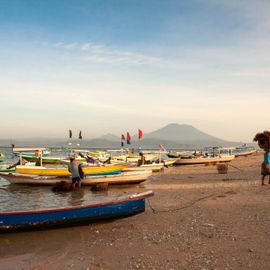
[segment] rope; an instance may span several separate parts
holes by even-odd
[[[243,170],[237,167],[230,164],[227,164],[230,166],[242,172],[243,172]]]
[[[209,195],[204,197],[198,198],[200,199],[195,200],[184,206],[177,208],[162,210],[157,210],[153,208],[150,202],[149,198],[146,198],[148,202],[148,204],[150,208],[154,214],[159,213],[169,212],[173,212],[185,209],[190,207],[194,205],[198,202],[203,200],[208,199],[214,196],[214,194]]]

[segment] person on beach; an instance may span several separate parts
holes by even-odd
[[[69,172],[71,173],[72,183],[72,188],[75,189],[77,185],[80,189],[81,185],[81,181],[80,170],[80,164],[78,164],[78,163],[75,156],[71,156],[70,159],[70,163],[68,167]]]
[[[270,184],[270,131],[265,131],[262,133],[257,133],[255,137],[254,136],[254,141],[257,141],[260,148],[264,150],[264,155],[263,162],[261,166],[261,174],[262,176],[261,181],[261,185],[265,185],[264,181],[266,176],[268,175],[269,177],[268,183]]]
[[[138,161],[138,166],[146,164],[145,163],[145,158],[143,152],[140,152],[139,155],[140,155],[140,159]]]

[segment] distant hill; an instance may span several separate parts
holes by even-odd
[[[150,133],[144,134],[143,138],[140,143],[141,146],[151,148],[155,147],[156,148],[161,144],[165,146],[170,149],[171,148],[180,148],[184,149],[193,148],[200,148],[212,146],[234,146],[241,145],[243,142],[232,142],[221,139],[208,134],[190,125],[183,124],[181,125],[176,123],[172,123]],[[132,141],[137,141],[137,136],[134,136],[135,139]]]
[[[153,138],[166,140],[173,141],[177,142],[194,143],[197,141],[204,142],[210,142],[227,143],[227,141],[218,138],[201,131],[190,125],[182,124],[182,125],[174,123],[173,124],[169,124],[164,127],[152,132],[145,134],[144,138]]]
[[[190,125],[173,123],[151,132],[144,134],[142,139],[140,142],[140,146],[144,149],[158,149],[161,143],[166,149],[190,149],[201,148],[209,146],[238,146],[243,144],[243,142],[232,142],[212,136]],[[72,140],[72,147],[89,148],[120,148],[120,137],[109,133],[98,138],[92,139]],[[35,147],[47,146],[48,147],[69,147],[69,139],[29,139],[27,140],[12,140],[12,141],[16,146]],[[138,141],[138,137],[134,135],[131,140],[131,145],[125,146],[123,147],[136,148],[139,146]],[[0,140],[0,146],[11,146],[11,140],[10,140]]]
[[[98,138],[99,139],[104,139],[110,141],[117,142],[121,141],[120,140],[119,136],[114,135],[114,134],[109,133],[107,134],[106,134]]]

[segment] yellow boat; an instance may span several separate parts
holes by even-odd
[[[25,174],[35,175],[54,176],[68,176],[71,174],[70,173],[66,167],[52,168],[40,166],[27,166],[19,165],[21,166],[16,166],[16,173]],[[94,176],[95,175],[106,175],[117,174],[121,172],[124,167],[125,169],[126,165],[124,164],[117,164],[115,165],[104,165],[100,166],[96,165],[90,166],[84,166],[82,167],[83,171],[86,176],[90,175]]]

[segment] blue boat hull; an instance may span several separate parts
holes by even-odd
[[[118,201],[111,201],[103,204],[99,204],[67,208],[52,209],[36,211],[16,212],[0,212],[0,231],[18,230],[22,229],[39,228],[57,226],[79,223],[90,221],[95,221],[108,218],[115,218],[123,216],[127,216],[142,212],[145,210],[145,196],[140,196],[136,199],[129,197],[126,199]]]

